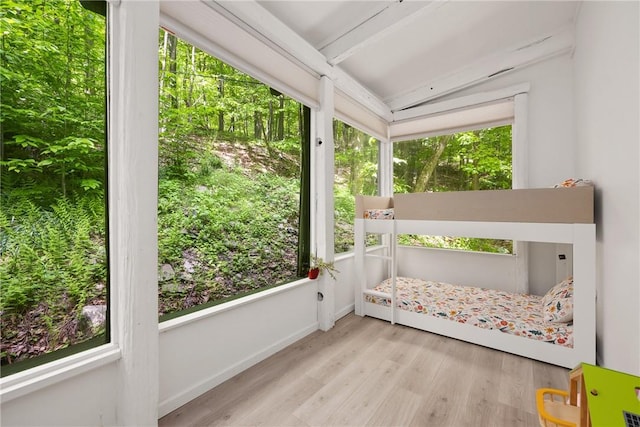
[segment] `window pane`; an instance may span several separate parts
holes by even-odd
[[[334,253],[341,253],[353,250],[354,242],[354,227],[355,195],[378,195],[378,163],[379,141],[363,132],[340,121],[334,119],[335,169],[334,186],[335,220]],[[371,245],[378,242],[378,238],[366,239]]]
[[[163,319],[212,305],[249,293],[298,279],[298,260],[301,133],[303,126],[303,110],[301,105],[161,29],[159,39],[160,66],[159,213],[159,313]]]
[[[511,125],[443,135],[398,143],[394,144],[394,182],[395,192],[404,193],[435,191],[453,191],[507,189],[512,188],[512,148]],[[435,236],[412,236],[406,235],[399,238],[400,244],[491,252],[512,253],[512,242],[503,240],[454,238]]]
[[[105,106],[105,18],[82,8],[78,1],[3,1],[0,6],[0,20],[3,29],[1,59],[2,182],[0,224],[0,304],[3,375],[22,369],[26,360],[62,349],[86,348],[77,344],[91,340],[96,345],[107,341],[107,270],[105,188]],[[60,351],[45,359],[60,356]]]

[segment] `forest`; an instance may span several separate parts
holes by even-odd
[[[0,309],[2,366],[9,365],[92,339],[106,339],[106,311],[108,290],[107,185],[105,17],[85,9],[78,0],[0,0],[1,167],[0,218]],[[159,97],[158,276],[159,317],[163,319],[300,278],[299,260],[302,135],[304,131],[304,106],[160,28],[158,36]],[[394,147],[394,191],[403,192],[509,188],[511,184],[511,127],[505,126],[397,143]],[[354,194],[377,194],[378,140],[335,119],[335,253],[347,252],[353,245]],[[411,236],[404,242],[505,252],[504,244]]]

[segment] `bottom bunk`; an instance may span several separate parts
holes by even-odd
[[[402,277],[396,277],[396,311],[392,313],[391,301],[392,279],[387,279],[374,288],[364,291],[362,304],[363,314],[428,331],[554,364],[571,368],[584,361],[594,362],[595,354],[593,350],[574,341],[573,308],[573,280],[569,278],[556,285],[544,296],[511,293],[497,290],[462,286]]]

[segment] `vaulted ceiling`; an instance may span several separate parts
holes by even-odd
[[[302,48],[314,54],[309,57],[321,60],[350,76],[393,112],[423,104],[494,77],[572,50],[574,43],[574,22],[580,3],[576,1],[441,1],[407,0],[367,1],[206,1],[212,7],[227,14],[239,24],[296,57]]]

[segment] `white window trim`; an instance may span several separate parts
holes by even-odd
[[[191,323],[194,323],[238,308],[247,305],[260,301],[303,286],[308,286],[313,280],[306,278],[302,278],[297,280],[270,288],[259,291],[253,294],[242,297],[207,308],[203,308],[188,314],[181,315],[177,317],[163,321],[159,325],[159,332],[162,334],[174,329],[183,327]]]
[[[528,158],[526,154],[528,150],[528,93],[530,89],[530,83],[523,83],[498,90],[474,94],[399,111],[394,113],[394,122],[389,125],[389,139],[393,142],[431,136],[439,135],[443,132],[427,132],[397,137],[392,137],[394,124],[423,119],[475,107],[480,105],[493,103],[512,98],[513,106],[513,119],[485,123],[482,127],[487,127],[508,124],[512,124],[512,188],[528,188]],[[527,242],[514,241],[513,251],[516,258],[516,292],[525,293],[529,292],[528,275],[529,254]],[[381,182],[393,181],[393,167],[389,168],[382,167],[380,171],[381,175]],[[468,126],[453,131],[469,130]]]
[[[19,372],[4,378],[0,379],[0,400],[2,404],[60,382],[81,374],[107,365],[121,359],[120,349],[114,344],[110,343],[97,347]]]

